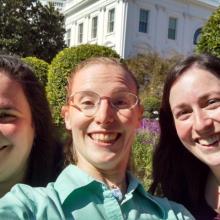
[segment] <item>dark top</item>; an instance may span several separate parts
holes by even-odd
[[[220,214],[217,213],[208,205],[206,201],[204,201],[203,204],[200,205],[199,209],[195,210],[196,211],[191,211],[194,216],[196,220],[220,220]]]

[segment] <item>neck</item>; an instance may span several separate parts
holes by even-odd
[[[205,192],[205,196],[206,200],[210,207],[218,213],[220,213],[220,183],[218,177],[215,176],[213,172],[210,172],[209,176],[208,177]]]
[[[17,178],[15,179],[7,180],[3,182],[0,182],[0,197],[4,196],[6,193],[10,191],[11,187],[18,183],[21,183],[23,179],[21,178],[22,179],[18,178]]]
[[[127,190],[126,171],[126,167],[120,167],[109,169],[100,169],[96,167],[92,166],[85,165],[85,163],[80,163],[78,162],[77,166],[81,169],[88,173],[90,175],[97,180],[102,182],[106,184],[110,189],[115,188],[119,188],[123,194],[125,194]]]
[[[12,176],[6,177],[2,176],[0,180],[0,197],[4,196],[6,193],[10,191],[11,187],[18,183],[22,183],[24,180],[26,173],[26,164],[25,166],[21,168],[22,169],[12,174],[10,175]]]
[[[122,177],[124,178],[118,179],[116,180],[118,181],[114,181],[114,179],[108,178],[103,179],[103,182],[106,183],[107,186],[111,189],[119,188],[123,195],[126,193],[127,189],[127,185],[126,176]]]

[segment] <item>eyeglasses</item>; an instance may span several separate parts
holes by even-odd
[[[129,110],[133,108],[138,104],[139,100],[137,96],[135,94],[127,92],[119,92],[115,93],[110,97],[105,97],[107,96],[100,97],[97,93],[90,91],[80,91],[82,92],[77,92],[69,97],[68,103],[73,107],[84,113],[85,116],[87,116],[91,117],[95,115],[98,109],[102,99],[107,99],[112,107],[121,112]]]

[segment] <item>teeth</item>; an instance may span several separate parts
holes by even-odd
[[[117,138],[118,134],[116,133],[107,134],[99,133],[100,134],[96,133],[92,133],[94,134],[91,134],[92,139],[98,141],[106,141],[104,142],[109,141],[113,141]]]
[[[206,139],[202,139],[198,140],[199,144],[204,145],[209,145],[213,144],[217,141],[219,141],[219,137],[218,136],[214,136]]]

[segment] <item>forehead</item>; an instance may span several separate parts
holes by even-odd
[[[174,87],[182,86],[183,88],[181,89],[185,89],[187,90],[188,88],[195,89],[195,90],[200,88],[200,86],[206,86],[210,88],[210,83],[215,84],[219,84],[220,78],[216,76],[216,75],[209,71],[198,67],[197,66],[193,66],[182,74],[173,84],[171,89]]]
[[[87,66],[76,72],[72,82],[72,92],[82,91],[89,90],[97,92],[101,92],[106,91],[106,92],[115,90],[116,91],[122,91],[120,90],[129,91],[135,93],[137,92],[136,84],[135,84],[134,80],[129,73],[120,66],[115,65],[111,64],[91,64]]]
[[[194,67],[189,69],[180,76],[174,83],[171,88],[170,93],[170,104],[174,103],[187,102],[191,101],[193,99],[197,99],[211,93],[218,91],[220,91],[220,79],[215,75],[209,71],[207,70],[201,69],[197,67]]]
[[[27,102],[21,85],[17,82],[8,76],[6,72],[0,71],[0,105],[1,103],[5,103],[7,102],[9,104],[13,102],[17,104],[21,103],[22,105],[23,101]]]

